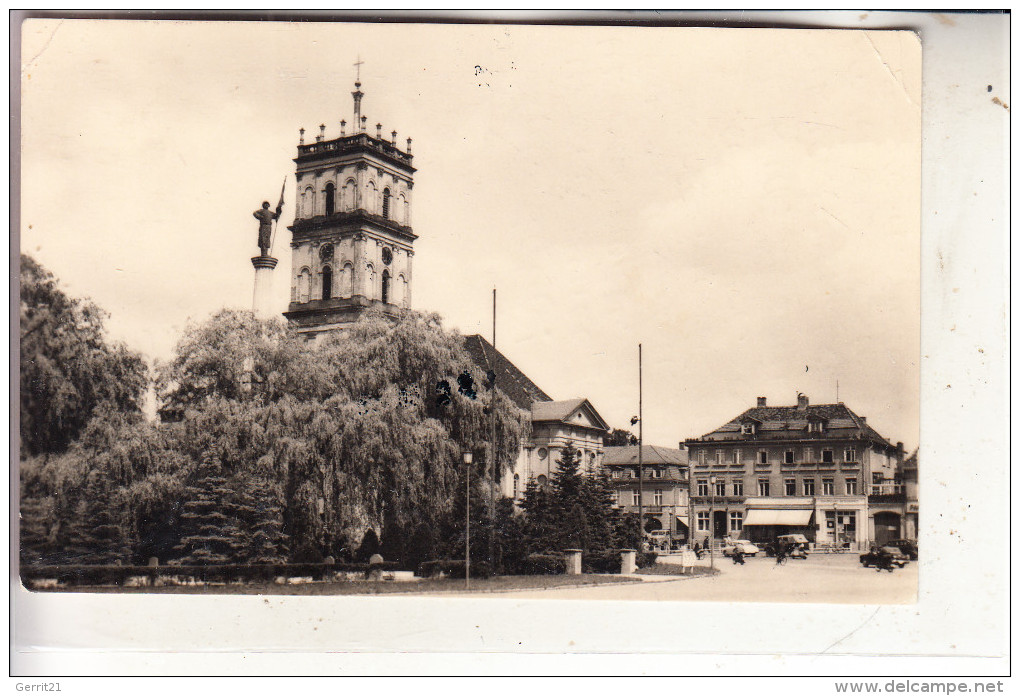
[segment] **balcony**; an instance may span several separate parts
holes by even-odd
[[[868,498],[869,503],[881,503],[894,504],[906,502],[905,487],[903,484],[882,483],[884,484],[872,484]]]

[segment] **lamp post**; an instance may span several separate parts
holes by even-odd
[[[714,519],[715,485],[717,479],[715,475],[710,475],[709,482],[711,489],[709,527],[709,540],[710,562],[710,567],[714,570],[714,534],[715,528]]]
[[[465,520],[465,542],[466,546],[465,555],[465,571],[466,589],[470,588],[470,469],[473,459],[473,455],[471,451],[463,451],[463,461],[465,465],[465,493],[466,497]]]

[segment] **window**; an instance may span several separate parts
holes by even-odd
[[[612,478],[616,479],[620,478],[620,473],[621,473],[618,469],[614,469],[612,472]]]
[[[785,489],[785,495],[790,496],[796,496],[796,480],[792,478],[787,478],[784,483]]]
[[[847,478],[845,482],[846,486],[846,495],[857,495],[857,478]]]
[[[389,188],[385,188],[383,192],[382,211],[382,216],[388,220],[390,216],[390,206],[391,194]]]
[[[703,479],[699,479],[697,482],[697,495],[703,497],[709,495],[709,484],[707,480]]]
[[[720,466],[724,464],[724,452],[721,450],[717,450],[715,454],[716,454],[716,464]]]
[[[653,494],[653,505],[659,506],[663,505],[663,489],[654,489]]]
[[[346,263],[343,269],[343,277],[341,281],[341,293],[343,297],[351,297],[354,293],[354,269],[352,264]]]
[[[706,462],[706,453],[703,449],[698,452],[698,460],[699,464],[704,465]]]
[[[770,495],[770,487],[768,479],[758,479],[758,495],[766,497]]]
[[[729,515],[730,525],[730,532],[742,531],[742,524],[743,514],[739,511],[731,511]]]
[[[709,531],[709,511],[702,511],[697,513],[697,531]]]
[[[740,464],[740,452],[739,448],[733,450],[731,455],[733,464]]]
[[[755,423],[745,423],[741,425],[741,433],[744,435],[753,435],[755,432]]]
[[[632,492],[632,505],[637,506],[641,505],[641,493],[639,489],[634,489]]]
[[[784,462],[787,464],[795,464],[795,454],[793,450],[786,450],[784,454]]]
[[[383,303],[389,303],[390,285],[390,275],[388,270],[383,270],[382,277],[381,298]]]
[[[808,431],[812,433],[818,433],[822,432],[823,428],[823,423],[820,421],[810,421],[808,424]]]
[[[768,464],[768,454],[766,450],[759,450],[758,455],[758,464]]]
[[[739,479],[733,481],[732,485],[733,489],[733,496],[743,496],[743,481]]]
[[[856,448],[851,447],[844,449],[844,462],[857,462],[857,452]]]
[[[726,496],[726,483],[724,480],[716,481],[715,488],[715,494],[718,496]]]
[[[352,211],[356,209],[356,195],[357,185],[354,179],[348,179],[343,186],[341,194],[342,198],[342,206],[345,211]]]
[[[547,448],[539,448],[537,451],[537,455],[539,460],[545,460],[548,455]]]
[[[322,272],[322,300],[330,300],[332,296],[332,285],[333,281],[331,268],[328,266],[324,266]]]
[[[325,213],[327,216],[332,215],[335,211],[335,185],[331,182],[325,186]]]
[[[517,498],[519,493],[519,488],[520,478],[519,474],[514,474],[513,479],[513,498]]]
[[[308,302],[310,298],[311,271],[307,268],[303,268],[298,277],[298,301],[302,303]]]
[[[822,495],[826,496],[830,496],[834,495],[834,482],[832,478],[827,478],[822,480]]]
[[[538,484],[539,489],[543,490],[547,490],[548,484],[547,477],[543,475],[539,475],[536,480],[537,486]]]
[[[803,482],[803,491],[805,496],[811,496],[815,495],[815,483],[813,479],[805,479]]]
[[[803,451],[803,457],[802,461],[806,463],[813,462],[814,460],[814,452],[812,448],[806,447]]]
[[[833,449],[822,449],[822,463],[833,463]]]

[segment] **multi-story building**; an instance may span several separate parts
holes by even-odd
[[[759,397],[756,405],[719,428],[699,438],[685,440],[691,469],[695,541],[738,536],[762,543],[785,533],[802,533],[815,544],[858,549],[876,537],[874,515],[869,509],[869,493],[895,481],[896,470],[903,459],[903,443],[890,443],[843,403],[810,405],[807,397],[799,393],[796,406],[768,406],[765,397]]]
[[[641,449],[640,462],[645,474],[642,481],[639,470],[639,446],[618,446],[605,448],[602,461],[604,470],[610,480],[614,490],[617,504],[624,512],[638,514],[643,507],[646,531],[667,530],[674,541],[686,542],[689,538],[690,515],[689,498],[689,483],[687,454],[684,450],[650,445],[643,445]]]

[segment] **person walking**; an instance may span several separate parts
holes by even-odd
[[[787,552],[785,544],[781,542],[776,544],[776,565],[781,565],[785,563],[786,559]]]
[[[732,559],[734,564],[744,565],[745,564],[743,551],[740,546],[736,546],[732,552]]]

